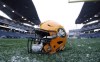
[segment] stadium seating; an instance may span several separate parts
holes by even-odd
[[[29,37],[34,38],[34,34],[30,34],[20,33],[11,32],[7,32],[2,30],[0,30],[0,37],[3,38],[1,37],[10,38],[31,38]]]
[[[96,32],[96,33],[85,34],[81,34],[80,37],[85,38],[99,38],[100,36],[100,32]]]
[[[1,24],[0,29],[0,38],[25,38],[34,37],[34,34],[31,34],[27,32],[26,34],[24,31],[24,30],[27,31],[33,31],[35,29],[32,27],[30,27],[20,23],[20,22],[15,21],[4,18],[5,17],[0,16],[0,26]],[[7,25],[6,27],[2,27],[6,25]],[[14,30],[14,31],[13,32],[13,30]],[[22,31],[21,32],[21,30],[22,30]]]
[[[100,22],[99,22],[92,24],[88,25],[84,25],[81,30],[83,31],[87,31],[100,28]]]

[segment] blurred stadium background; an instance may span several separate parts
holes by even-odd
[[[27,0],[23,3],[25,4],[22,4],[20,3],[24,1],[16,1],[18,2],[11,0],[12,1],[1,0],[0,3],[0,11],[4,12],[4,13],[10,17],[10,19],[6,18],[1,15],[0,16],[0,38],[25,38],[34,37],[34,27],[35,25],[39,25],[40,23],[40,21],[37,13],[33,3],[31,2],[33,1],[27,1]],[[83,8],[82,8],[80,13],[77,19],[76,20],[75,24],[82,24],[84,25],[81,29],[69,30],[69,34],[68,34],[69,36],[67,37],[72,38],[70,37],[79,38],[96,38],[100,37],[100,19],[99,21],[100,15],[100,3],[98,2],[86,2],[88,3],[84,3]],[[14,2],[14,4],[10,3],[13,2]],[[31,4],[28,4],[29,3]],[[17,5],[18,4],[20,5]],[[25,11],[22,11],[23,10]]]
[[[75,24],[83,24],[84,26],[80,29],[70,30],[69,33],[69,37],[80,38],[100,38],[100,2],[85,2],[78,17],[76,20]]]
[[[4,12],[4,13],[10,17],[10,19],[8,19],[6,18],[1,15],[0,16],[0,38],[25,38],[34,37],[34,25],[39,25],[40,23],[40,21],[35,8],[32,1],[30,0],[31,1],[23,0],[19,1],[15,0],[17,1],[13,0],[8,1],[6,0],[0,0],[0,11]],[[22,3],[23,1],[23,5]]]
[[[0,50],[0,62],[48,62],[46,61],[51,62],[100,62],[100,28],[100,2],[85,2],[77,19],[76,20],[75,24],[82,24],[84,25],[81,29],[69,30],[68,37],[68,41],[66,47],[66,49],[64,51],[57,53],[53,55],[33,54],[28,54],[27,52],[27,48],[26,43],[27,45],[27,39],[25,38],[30,38],[34,37],[34,26],[37,25],[37,26],[41,23],[40,21],[37,13],[33,3],[32,4],[32,0],[0,0],[0,11],[4,12],[6,14],[10,17],[10,19],[6,18],[1,15],[0,16]],[[23,1],[23,5],[22,3]],[[25,11],[22,11],[23,10]],[[35,17],[32,17],[33,16]]]

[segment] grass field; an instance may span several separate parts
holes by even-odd
[[[0,39],[0,62],[100,62],[100,39],[68,39],[68,42],[67,42],[65,50],[54,54],[53,55],[45,54],[28,54],[27,51],[27,39]]]

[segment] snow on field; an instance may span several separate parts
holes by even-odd
[[[44,61],[40,61],[35,58],[34,57],[31,61],[29,58],[30,57],[26,57],[16,56],[12,56],[11,58],[11,62],[42,62]]]

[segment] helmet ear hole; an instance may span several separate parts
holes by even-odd
[[[63,41],[59,41],[56,43],[60,44],[64,42]]]
[[[54,49],[56,47],[54,44]]]
[[[52,25],[48,24],[49,27],[52,27],[50,26]]]

